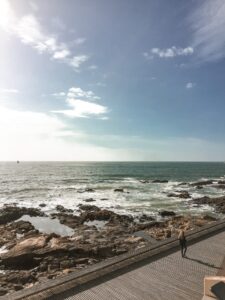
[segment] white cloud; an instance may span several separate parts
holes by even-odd
[[[64,49],[60,51],[56,51],[53,56],[54,59],[63,59],[70,55],[70,51],[68,49]]]
[[[65,110],[53,111],[55,113],[63,114],[69,117],[73,117],[71,118],[77,117],[84,118],[88,118],[91,116],[98,116],[107,113],[108,111],[107,107],[95,103],[82,100],[70,99],[68,99],[67,102],[68,104],[72,109]]]
[[[58,92],[50,94],[55,97],[62,97],[66,96],[66,93],[64,92]]]
[[[85,98],[89,100],[97,100],[101,99],[101,98],[95,95],[94,92],[89,90],[90,91],[85,91],[83,90],[79,87],[72,87],[68,90],[67,97],[70,98]]]
[[[4,89],[0,89],[0,93],[7,94],[18,94],[19,92],[19,90],[17,89],[8,89],[2,88]]]
[[[108,109],[107,107],[100,104],[94,103],[89,101],[95,101],[100,99],[100,97],[96,96],[94,92],[89,90],[90,91],[85,91],[82,89],[78,87],[72,87],[68,90],[66,102],[70,109],[62,110],[52,111],[53,113],[62,114],[66,116],[74,118],[77,117],[83,118],[96,117],[99,119],[106,120],[107,118],[104,114],[108,113]]]
[[[173,46],[170,48],[164,49],[156,48],[152,48],[151,51],[151,55],[145,52],[144,55],[147,58],[153,56],[157,56],[161,58],[172,58],[178,56],[186,56],[191,55],[194,53],[194,49],[192,47],[180,48],[175,47],[177,46]]]
[[[79,70],[80,65],[87,61],[89,58],[89,56],[85,55],[77,55],[79,56],[74,56],[73,58],[68,61],[69,65],[70,65],[76,69]]]
[[[0,27],[8,33],[8,34],[16,36],[23,43],[30,46],[41,54],[44,53],[48,53],[52,59],[59,60],[71,66],[76,70],[79,70],[81,64],[88,60],[90,58],[86,55],[74,56],[71,52],[66,44],[58,42],[57,38],[55,35],[47,33],[44,31],[38,19],[32,14],[26,15],[20,18],[16,17],[12,8],[8,0],[1,0],[0,21]],[[78,40],[78,44],[84,42],[84,38]]]
[[[190,89],[194,88],[196,84],[191,82],[188,82],[186,85],[186,89]]]
[[[194,9],[192,13],[189,17],[189,23],[192,29],[193,33],[192,43],[196,50],[197,56],[200,62],[207,62],[216,61],[225,57],[225,36],[224,32],[225,24],[225,0],[206,0],[204,1],[200,1],[198,6]]]

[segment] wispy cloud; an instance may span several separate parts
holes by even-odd
[[[69,65],[70,65],[76,69],[77,70],[79,70],[80,65],[87,61],[89,58],[89,56],[85,55],[77,55],[79,56],[75,56],[69,60],[68,61]]]
[[[17,18],[8,0],[1,0],[0,23],[0,27],[10,34],[15,36],[20,39],[21,42],[31,47],[40,53],[48,53],[53,60],[59,60],[71,66],[76,70],[79,70],[80,66],[89,59],[89,56],[83,54],[77,56],[72,53],[66,43],[59,42],[56,35],[47,33],[42,27],[38,19],[32,14],[26,15],[20,18]],[[79,38],[81,39],[77,39],[77,43],[82,43],[86,40],[83,38]]]
[[[71,87],[68,91],[67,95],[66,102],[70,109],[53,111],[52,112],[74,118],[76,117],[83,118],[97,117],[99,119],[104,120],[109,119],[104,115],[109,112],[108,111],[108,107],[92,102],[100,99],[100,97],[96,96],[94,92],[92,91],[85,91],[82,89],[78,87]]]
[[[204,1],[200,1],[198,6],[193,11],[188,20],[193,32],[192,44],[196,49],[196,54],[199,60],[203,62],[207,62],[216,61],[225,57],[225,36],[224,32],[225,24],[225,4],[224,0],[206,0]]]
[[[74,42],[76,45],[80,45],[84,43],[86,40],[86,38],[77,38]]]
[[[196,84],[192,82],[188,82],[186,85],[186,89],[190,89],[194,88]]]
[[[50,94],[55,97],[62,97],[66,96],[66,93],[64,92],[58,92]]]
[[[161,58],[173,58],[177,56],[186,56],[191,55],[195,52],[194,51],[193,47],[179,48],[175,46],[173,46],[170,48],[163,49],[157,48],[152,48],[150,52],[144,52],[143,55],[146,59],[151,59],[155,57],[155,56]]]

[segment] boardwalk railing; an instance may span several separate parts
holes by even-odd
[[[46,299],[54,296],[76,287],[89,283],[93,280],[125,268],[146,259],[156,260],[172,251],[177,251],[179,244],[177,238],[172,237],[153,245],[144,247],[134,251],[111,258],[86,268],[78,272],[74,272],[56,279],[46,281],[46,282],[34,286],[30,288],[19,291],[7,296],[0,297],[0,300],[37,300]],[[225,220],[220,220],[204,226],[199,229],[194,230],[187,233],[186,237],[189,245],[211,236],[225,230]]]

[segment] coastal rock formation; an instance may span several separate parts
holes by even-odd
[[[80,204],[80,215],[74,215],[70,213],[66,213],[63,207],[60,207],[60,212],[52,214],[52,218],[58,218],[61,223],[74,229],[74,235],[64,237],[54,234],[46,234],[38,232],[29,222],[21,221],[0,225],[0,247],[4,245],[6,250],[0,254],[0,269],[4,270],[4,274],[0,276],[0,284],[2,288],[0,294],[4,294],[27,287],[31,286],[46,279],[50,279],[79,270],[89,265],[111,257],[144,247],[149,242],[142,237],[134,235],[135,232],[143,230],[156,241],[171,237],[177,235],[177,231],[181,228],[185,230],[193,229],[214,221],[215,219],[206,215],[202,217],[180,216],[176,216],[174,212],[170,211],[161,211],[161,216],[166,217],[160,221],[156,221],[152,216],[144,214],[138,220],[129,215],[120,215],[112,211],[87,204],[83,206]],[[102,223],[102,226],[87,225],[89,221],[94,221]]]
[[[4,206],[0,211],[0,224],[5,224],[9,222],[11,222],[20,218],[24,215],[35,216],[44,216],[44,214],[41,210],[34,208],[19,207],[13,206]]]
[[[190,186],[203,186],[213,184],[213,180],[203,180],[205,181],[200,181],[191,183]]]
[[[225,213],[225,196],[217,197],[209,198],[211,197],[205,196],[203,197],[194,199],[193,201],[192,199],[192,203],[200,205],[204,205],[207,204],[214,207],[216,211],[217,212],[221,213]]]

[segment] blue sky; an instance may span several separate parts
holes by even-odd
[[[0,0],[0,132],[0,160],[177,160],[188,161],[225,160],[225,142],[224,138],[225,122],[225,86],[224,82],[225,54],[225,4],[223,0],[188,1],[184,0],[113,1],[93,0],[72,1],[54,0]]]

